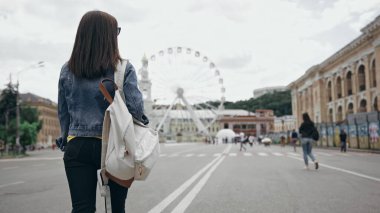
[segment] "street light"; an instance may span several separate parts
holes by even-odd
[[[40,68],[44,67],[45,65],[44,61],[40,61],[36,64],[34,64],[27,67],[23,69],[18,71],[16,74],[17,78],[16,89],[16,142],[17,152],[19,152],[20,144],[20,106],[19,87],[19,75],[23,72],[33,69]]]

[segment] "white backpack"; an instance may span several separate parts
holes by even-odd
[[[124,100],[123,85],[125,71],[128,61],[123,60],[118,65],[115,74],[115,82],[110,79],[103,79],[98,86],[100,90],[110,104],[105,113],[103,125],[102,140],[102,145],[101,168],[98,172],[98,179],[100,186],[101,195],[106,197],[107,204],[107,192],[109,195],[108,178],[125,187],[130,187],[134,180],[145,180],[158,158],[160,152],[158,134],[156,131],[133,118],[129,112]],[[115,89],[115,96],[112,98],[103,83],[107,81],[113,82]]]

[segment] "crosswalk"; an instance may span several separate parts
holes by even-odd
[[[302,155],[298,153],[294,153],[288,152],[289,153],[269,152],[270,153],[262,152],[258,152],[254,153],[250,152],[231,152],[226,154],[227,157],[237,157],[241,156],[246,157],[251,157],[255,156],[264,157],[274,156],[278,157],[287,156],[300,156]],[[175,154],[169,154],[163,153],[159,155],[161,156],[159,157],[164,158],[183,157],[187,158],[192,157],[218,157],[222,155],[222,153],[187,153],[179,154],[173,153]]]
[[[295,157],[301,157],[303,156],[302,152],[284,152],[264,151],[260,151],[258,152],[231,152],[224,155],[227,157],[279,157],[288,157],[286,156]],[[170,158],[181,157],[188,158],[195,157],[199,158],[206,157],[218,157],[224,154],[222,153],[174,153],[170,154],[166,153],[161,153],[160,156],[162,158]],[[322,157],[343,156],[350,156],[350,154],[346,153],[331,153],[319,152],[315,152],[314,155],[318,157]]]

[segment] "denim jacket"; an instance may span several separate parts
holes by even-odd
[[[70,71],[66,62],[62,67],[59,80],[58,97],[58,113],[61,129],[61,136],[64,143],[65,143],[68,135],[76,136],[101,137],[102,133],[102,128],[105,111],[108,108],[109,104],[100,91],[98,86],[102,78],[107,78],[114,79],[114,71],[110,70],[106,75],[100,78],[93,79],[77,78]],[[148,118],[144,115],[143,108],[144,110],[142,95],[137,86],[137,77],[134,67],[129,63],[127,63],[124,79],[123,90],[125,94],[125,99],[128,110],[134,118],[145,124],[149,123]],[[105,82],[105,86],[113,98],[114,92],[113,86],[110,82]]]

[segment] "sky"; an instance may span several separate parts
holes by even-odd
[[[226,91],[225,96],[227,101],[245,100],[252,97],[254,89],[273,86],[285,86],[300,77],[308,68],[323,61],[361,34],[360,29],[380,15],[380,0],[162,0],[158,1],[152,0],[107,1],[103,0],[0,0],[0,89],[11,80],[20,80],[20,92],[30,92],[57,102],[57,85],[61,67],[70,57],[79,21],[86,12],[92,10],[102,10],[114,16],[122,29],[118,39],[121,56],[130,60],[137,70],[141,67],[141,60],[144,55],[149,56],[169,47],[189,47],[200,52],[216,65],[220,71]],[[38,61],[44,61],[44,67],[37,67]],[[185,64],[186,69],[191,69],[191,65]]]

